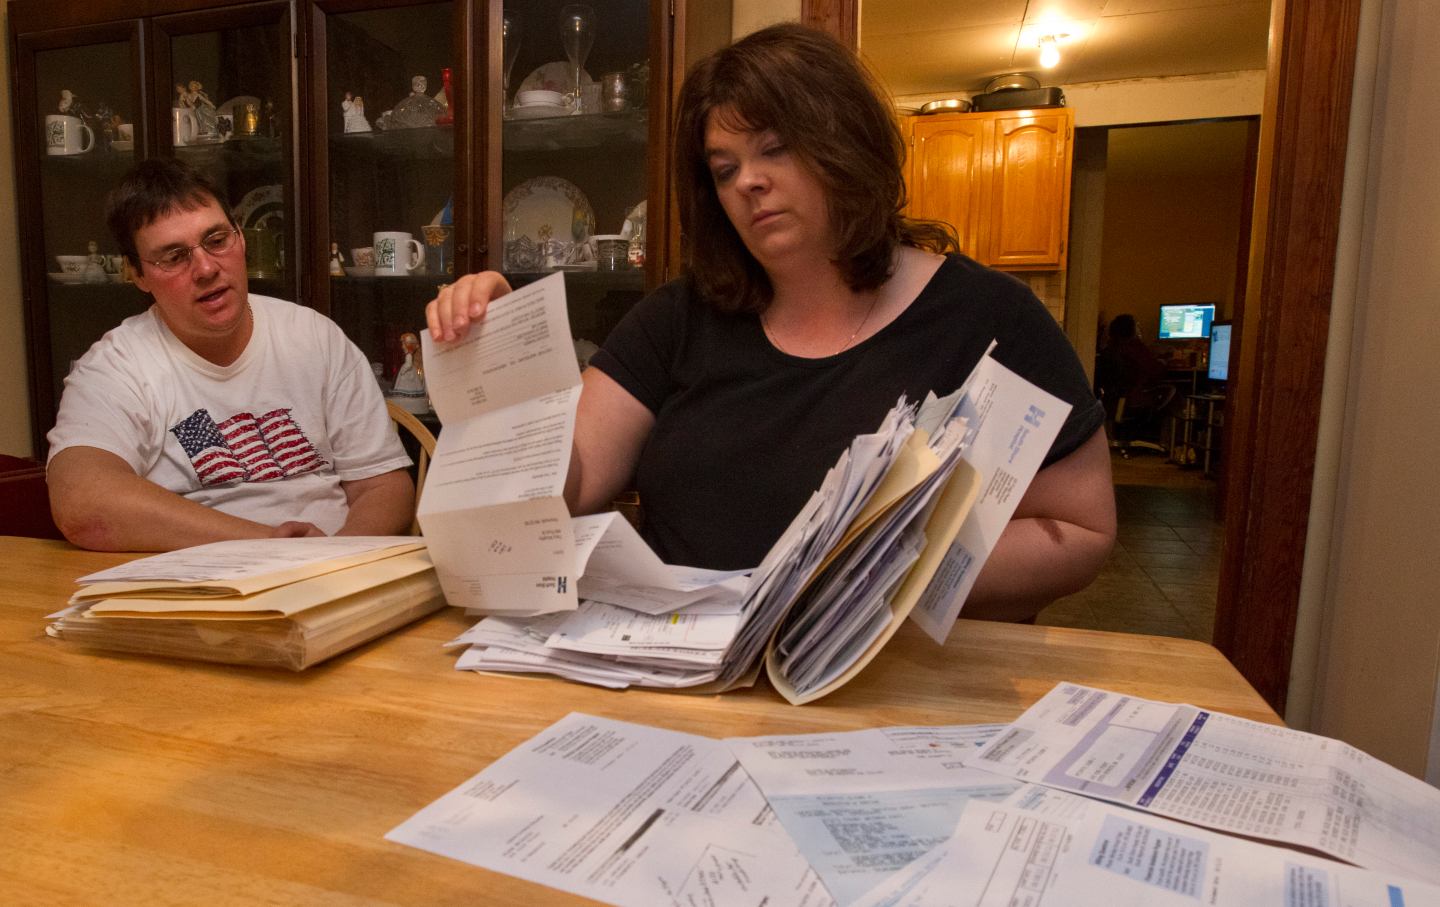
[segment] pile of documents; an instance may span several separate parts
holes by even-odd
[[[81,578],[68,608],[49,616],[48,635],[80,645],[117,651],[300,670],[406,624],[441,607],[444,602],[434,570],[422,541],[408,537],[332,537],[324,538],[244,540],[207,544],[141,559]]]
[[[1340,742],[1186,706],[1153,701],[1062,683],[1011,725],[885,728],[848,732],[719,740],[574,713],[552,725],[389,832],[386,839],[616,905],[863,905],[867,907],[1010,907],[1016,905],[1283,907],[1399,907],[1440,903],[1440,791]]]
[[[449,603],[485,619],[451,643],[464,648],[456,667],[468,670],[545,673],[609,687],[706,688],[721,690],[753,683],[763,665],[774,686],[793,703],[808,702],[832,692],[864,668],[908,616],[943,643],[981,567],[1054,439],[1070,408],[985,356],[962,387],[943,400],[899,401],[874,433],[856,437],[757,568],[736,574],[665,565],[617,514],[571,518],[563,500],[580,380],[568,339],[563,281],[558,274],[491,302],[486,317],[466,339],[442,345],[424,336],[428,389],[445,427],[434,454],[418,517]]]

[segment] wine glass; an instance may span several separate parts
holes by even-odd
[[[503,62],[502,90],[504,94],[504,106],[508,108],[511,104],[509,85],[512,71],[517,58],[522,36],[522,30],[518,16],[508,10],[504,10],[502,20]]]
[[[568,4],[561,9],[560,26],[562,45],[573,70],[574,76],[574,112],[579,113],[582,99],[581,76],[586,58],[594,42],[596,14],[593,8],[585,4]]]

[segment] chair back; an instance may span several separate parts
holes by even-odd
[[[423,489],[429,462],[435,449],[436,439],[429,429],[414,415],[402,408],[392,401],[386,401],[387,410],[398,431],[403,429],[414,439],[418,447],[418,452],[416,456],[417,472],[415,480],[416,489],[415,510],[418,506]],[[412,509],[412,521],[410,533],[417,536],[420,532],[420,527]]]
[[[53,521],[48,495],[45,467],[36,461],[0,454],[0,535],[62,540],[63,536]]]

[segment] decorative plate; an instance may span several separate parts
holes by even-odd
[[[592,207],[581,190],[572,183],[560,177],[542,176],[525,181],[505,195],[503,206],[506,268],[513,270],[537,270],[536,263],[544,267],[548,243],[551,260],[564,257],[576,244],[586,242],[595,230],[595,219]]]
[[[273,219],[283,222],[284,214],[283,187],[279,184],[270,184],[255,188],[246,194],[233,209],[234,216],[242,228],[247,228],[264,226]]]
[[[536,68],[518,86],[517,91],[542,90],[555,91],[564,94],[569,94],[575,91],[569,61],[561,60],[551,62]],[[580,75],[582,91],[587,86],[593,85],[594,81],[587,72],[582,69]]]

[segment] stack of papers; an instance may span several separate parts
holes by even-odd
[[[793,703],[809,702],[837,689],[864,668],[909,615],[942,643],[970,587],[1069,412],[1068,405],[1033,386],[985,355],[963,387],[944,400],[899,401],[874,432],[855,439],[753,573],[726,573],[665,565],[617,514],[569,518],[562,492],[573,438],[579,379],[568,338],[563,278],[557,274],[492,302],[485,317],[464,340],[439,345],[426,336],[427,381],[436,410],[446,425],[433,457],[419,518],[448,602],[485,619],[450,644],[464,649],[458,669],[551,674],[608,687],[729,688],[753,683],[763,662],[773,684]]]
[[[418,517],[449,603],[486,619],[451,643],[463,648],[459,669],[552,674],[602,686],[725,689],[753,683],[763,663],[774,686],[792,703],[810,702],[840,687],[862,670],[910,615],[942,643],[970,587],[1068,414],[1069,406],[1004,368],[987,353],[962,387],[944,400],[898,401],[874,433],[856,437],[754,572],[727,573],[665,565],[618,514],[569,518],[563,499],[580,381],[570,345],[562,275],[555,275],[491,302],[484,320],[465,339],[440,345],[425,336],[428,388],[446,428],[437,445]]]
[[[1334,740],[1193,709],[1063,683],[1012,725],[886,728],[826,734],[714,739],[572,713],[390,831],[387,839],[615,905],[864,905],[868,907],[1011,907],[1018,904],[1117,907],[1164,905],[1401,907],[1440,902],[1440,792]],[[1269,815],[1284,843],[1311,849],[1320,840],[1303,830],[1312,815],[1350,840],[1349,864],[1200,827],[1222,828],[1253,807]],[[1061,790],[1093,784],[1099,774],[1157,794],[1140,811]],[[1147,813],[1165,796],[1192,804],[1188,825]],[[1328,788],[1310,781],[1329,776]]]
[[[422,541],[408,537],[332,537],[326,538],[241,540],[213,543],[141,559],[82,578],[68,608],[49,616],[48,635],[84,646],[134,653],[302,669],[439,609],[444,604],[433,568]]]

